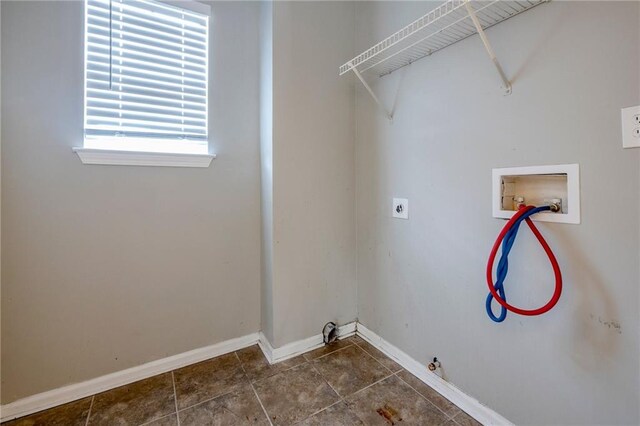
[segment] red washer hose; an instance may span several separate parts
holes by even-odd
[[[488,260],[486,274],[488,287],[495,300],[501,305],[508,310],[521,315],[532,316],[540,315],[547,312],[555,306],[559,299],[562,291],[562,277],[559,265],[555,256],[544,238],[533,222],[527,217],[525,221],[543,248],[549,259],[553,269],[555,277],[555,289],[553,295],[547,304],[537,309],[522,309],[511,305],[501,298],[494,287],[493,278],[493,266],[497,252],[506,234],[509,230],[520,217],[528,211],[534,208],[534,206],[527,206],[520,208],[506,224],[500,233],[493,246]]]

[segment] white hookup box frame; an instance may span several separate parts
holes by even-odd
[[[542,205],[549,204],[551,200],[561,199],[562,208],[560,212],[541,212],[531,217],[534,221],[579,224],[581,220],[580,205],[579,164],[567,164],[563,165],[553,165],[503,168],[493,168],[492,173],[492,202],[493,218],[510,219],[517,210],[517,203],[513,198],[523,196],[527,205]]]

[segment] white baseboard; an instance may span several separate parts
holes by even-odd
[[[270,363],[280,362],[322,346],[323,342],[322,333],[274,349],[264,334],[260,332],[251,334],[148,363],[79,383],[73,384],[24,398],[0,407],[0,421],[6,421],[43,410],[150,377],[247,347],[257,343]],[[425,366],[359,323],[353,322],[339,327],[338,334],[341,339],[356,334],[397,362],[403,367],[484,425],[513,425],[508,420],[436,375],[427,371]]]
[[[259,344],[268,361],[273,364],[299,355],[320,347],[323,345],[323,337],[321,332],[314,336],[293,342],[277,348],[273,348],[271,344],[261,331],[260,336]],[[338,335],[341,339],[355,334],[356,330],[356,322],[352,322],[338,327]]]
[[[24,398],[0,407],[0,418],[2,422],[30,414],[92,395],[156,375],[238,350],[256,344],[259,340],[258,332],[241,337],[232,339],[208,346],[154,361],[82,382],[51,390]]]
[[[404,368],[418,378],[423,382],[438,392],[461,409],[484,425],[514,425],[511,422],[496,412],[482,404],[474,398],[468,395],[453,385],[427,370],[425,366],[360,323],[357,323],[357,335],[367,341],[375,347],[394,360]]]
[[[260,348],[270,364],[274,364],[273,358],[273,354],[274,350],[269,341],[262,331],[260,332],[259,333],[259,339],[258,344]]]

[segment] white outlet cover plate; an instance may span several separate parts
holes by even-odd
[[[623,144],[623,148],[635,148],[640,147],[640,137],[637,132],[640,132],[640,106],[632,106],[634,107],[623,108],[621,111]]]
[[[395,218],[408,219],[409,208],[409,204],[408,199],[402,198],[393,198],[392,209],[392,216]],[[400,212],[398,212],[398,206],[402,207]]]

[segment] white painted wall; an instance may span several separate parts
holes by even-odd
[[[387,105],[397,104],[392,125],[378,111],[366,91],[358,89],[356,112],[357,162],[358,316],[363,324],[423,363],[438,355],[448,380],[517,424],[639,424],[639,284],[640,150],[621,149],[620,107],[640,104],[640,5],[636,2],[551,2],[543,5],[492,28],[487,33],[514,87],[512,96],[502,97],[498,78],[477,37],[470,38],[376,82],[375,89]],[[491,168],[498,167],[577,163],[581,164],[582,225],[540,223],[540,229],[554,249],[562,267],[565,285],[559,305],[546,315],[529,319],[511,314],[503,324],[492,323],[483,311],[487,291],[483,273],[488,252],[504,221],[491,218]],[[552,275],[546,259],[530,234],[523,229],[510,259],[508,300],[530,308],[545,303],[552,291]],[[356,13],[356,51],[361,51],[434,7],[434,3],[359,2]],[[409,221],[391,219],[390,203],[393,196],[410,199]]]
[[[263,180],[266,167],[272,167],[272,218],[264,217],[262,223],[272,221],[272,249],[262,252],[272,257],[271,324],[262,324],[275,348],[287,343],[319,334],[324,324],[332,320],[342,324],[355,320],[356,315],[354,94],[351,82],[336,75],[337,64],[353,52],[354,3],[348,2],[274,2],[272,14],[273,41],[272,72],[272,161],[270,165],[263,160]]]
[[[260,220],[258,3],[212,2],[210,108],[211,149],[219,156],[208,169],[83,165],[71,148],[82,144],[83,42],[83,1],[2,2],[2,13],[2,277],[2,404],[25,396],[94,377],[257,331],[260,326]]]

